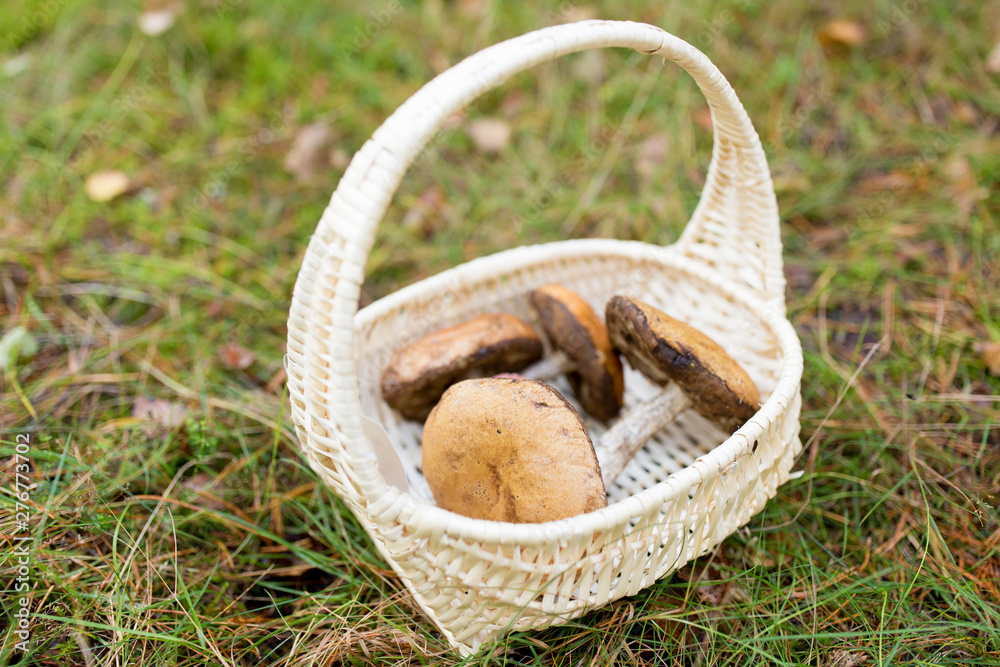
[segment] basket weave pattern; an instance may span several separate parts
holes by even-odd
[[[292,299],[286,363],[292,411],[301,450],[322,479],[346,502],[424,611],[456,648],[467,654],[503,632],[564,622],[609,601],[635,593],[712,548],[758,512],[788,477],[801,445],[798,438],[802,357],[797,337],[786,318],[778,217],[773,187],[759,139],[729,84],[703,54],[679,39],[653,26],[626,22],[589,21],[544,29],[485,49],[438,76],[402,105],[358,152],[338,186],[307,249]],[[742,364],[762,392],[761,410],[731,438],[690,410],[645,446],[608,490],[608,508],[546,524],[507,524],[468,519],[435,507],[419,470],[421,425],[402,420],[380,400],[379,379],[393,352],[419,337],[484,312],[510,312],[538,325],[527,298],[531,289],[554,281],[578,292],[600,312],[611,295],[627,294],[652,304],[706,332]],[[713,156],[702,197],[681,239],[669,248],[615,240],[576,240],[515,249],[473,261],[403,289],[357,312],[357,302],[374,234],[405,171],[448,116],[511,75],[549,59],[592,47],[627,47],[672,60],[691,73],[710,103],[714,126]],[[410,488],[409,494],[386,484],[361,429],[361,414],[382,423],[401,454]],[[626,365],[626,407],[649,398],[658,390]],[[593,437],[599,438],[607,427],[584,419]]]

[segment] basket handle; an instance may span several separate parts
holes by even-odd
[[[350,452],[360,440],[359,396],[355,373],[353,321],[368,258],[377,229],[405,172],[450,115],[516,73],[563,55],[597,47],[625,47],[674,61],[692,75],[710,105],[714,130],[713,154],[700,202],[674,250],[729,278],[748,285],[771,304],[770,315],[784,317],[785,309],[779,221],[773,186],[760,140],[731,86],[706,56],[689,44],[655,26],[630,22],[592,20],[546,28],[488,47],[437,76],[401,105],[360,149],[345,172],[309,243],[293,294],[289,320],[288,359],[290,393],[295,412],[306,419],[298,425],[344,443]],[[362,465],[365,471],[352,479],[373,494],[385,488],[378,471]],[[309,422],[307,404],[318,414],[328,414],[343,438]],[[350,459],[356,463],[369,460],[358,450]]]

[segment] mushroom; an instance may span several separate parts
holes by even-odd
[[[606,327],[588,303],[578,294],[560,285],[551,284],[533,290],[530,298],[551,343],[559,354],[536,363],[524,371],[523,375],[543,380],[565,373],[582,408],[590,415],[602,421],[613,419],[621,409],[624,390],[624,378],[621,362],[610,341]]]
[[[647,304],[628,297],[615,296],[606,308],[609,338],[634,367],[659,385],[670,384],[660,395],[625,412],[595,447],[576,411],[557,390],[547,384],[513,375],[462,381],[450,386],[423,425],[422,470],[438,506],[472,518],[524,523],[551,521],[599,509],[607,505],[606,488],[651,437],[690,406],[723,428],[732,431],[756,412],[760,394],[746,372],[708,336]]]
[[[610,337],[615,346],[627,359],[631,366],[659,385],[669,385],[661,394],[627,411],[605,434],[597,446],[606,485],[610,484],[639,449],[657,432],[690,407],[730,433],[755,414],[760,402],[759,391],[744,369],[713,340],[693,327],[669,316],[650,305],[629,297],[615,296],[606,305],[606,320]]]
[[[385,401],[405,418],[420,421],[425,419],[448,387],[461,380],[520,370],[542,357],[542,341],[528,323],[521,319],[505,313],[480,315],[464,323],[432,333],[394,353],[381,379],[381,392]]]
[[[472,518],[521,523],[546,522],[600,509],[608,503],[595,448],[577,412],[556,389],[540,381],[503,378],[483,378],[461,381],[451,386],[432,410],[424,426],[422,445],[422,470],[438,506]]]

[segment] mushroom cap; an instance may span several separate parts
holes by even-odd
[[[464,323],[432,333],[395,353],[381,379],[381,390],[384,400],[407,419],[424,420],[450,384],[464,379],[520,370],[541,358],[543,349],[541,339],[528,323],[517,317],[503,313],[480,315]]]
[[[760,404],[759,391],[744,369],[713,340],[693,327],[667,315],[655,307],[629,297],[615,296],[607,303],[606,316],[611,340],[633,366],[651,380],[663,386],[672,380],[678,384],[691,400],[695,410],[731,433],[754,415]]]
[[[596,510],[606,506],[607,499],[600,468],[591,440],[576,411],[556,389],[540,381],[495,378],[465,380],[451,386],[431,413],[424,426],[422,445],[422,470],[439,507],[473,518],[518,523],[542,523]]]
[[[617,353],[612,346],[606,327],[594,310],[580,295],[560,285],[551,284],[538,288],[531,293],[531,301],[540,316],[542,324],[553,346],[565,353],[576,365],[576,370],[567,374],[575,395],[586,412],[597,419],[608,420],[617,416],[623,404],[624,380],[622,365]]]

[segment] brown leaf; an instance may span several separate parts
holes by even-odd
[[[299,129],[285,158],[284,163],[285,169],[294,175],[301,181],[306,181],[325,170],[329,164],[329,152],[333,139],[333,133],[328,125],[321,123],[315,123],[303,127]]]
[[[968,125],[975,125],[979,117],[975,107],[971,104],[965,101],[962,101],[956,104],[953,112],[956,118]]]
[[[986,196],[979,187],[970,163],[964,155],[955,155],[945,161],[943,168],[945,176],[951,184],[950,193],[958,205],[959,209],[966,213],[970,212],[978,201]]]
[[[174,428],[182,423],[186,415],[186,407],[182,404],[160,399],[152,399],[144,397],[138,397],[133,405],[132,416],[142,420],[146,420],[167,428]]]
[[[503,115],[510,117],[515,116],[523,110],[525,103],[525,97],[523,92],[519,90],[513,90],[505,96],[504,100],[500,103],[500,110]]]
[[[441,131],[453,130],[461,127],[465,123],[466,117],[464,110],[458,110],[449,116],[444,122],[441,127]]]
[[[363,285],[360,290],[358,306],[359,310],[371,304],[373,300],[371,296],[365,286]]]
[[[437,222],[447,211],[447,199],[444,191],[440,185],[435,184],[425,190],[417,199],[413,206],[407,210],[402,219],[402,225],[409,229],[417,229],[426,237],[432,236]]]
[[[823,46],[830,47],[853,47],[863,43],[865,36],[864,27],[858,22],[845,19],[835,19],[826,23],[817,33],[818,39]]]
[[[712,131],[713,125],[711,110],[708,106],[704,106],[697,109],[694,114],[694,120],[697,126],[706,131]]]
[[[127,192],[130,186],[130,179],[125,173],[119,170],[110,170],[95,173],[88,177],[84,185],[85,192],[92,201],[99,202],[107,202]]]
[[[331,151],[329,158],[330,165],[339,170],[345,170],[349,165],[352,157],[344,150],[338,147]]]
[[[1000,376],[1000,343],[994,342],[982,343],[981,350],[982,359],[991,375]]]
[[[196,473],[183,483],[183,487],[198,491],[204,491],[210,489],[214,484],[214,476],[202,471]]]
[[[254,353],[235,342],[230,342],[220,347],[218,352],[224,368],[231,370],[244,370],[254,363],[256,358]]]
[[[460,13],[470,18],[482,19],[490,8],[491,3],[490,0],[458,0],[456,8]]]
[[[694,589],[697,596],[701,601],[716,606],[726,604],[734,600],[745,598],[745,591],[724,574],[721,568],[728,565],[728,559],[725,555],[725,551],[720,549],[709,562],[696,561],[678,571],[676,576],[695,585]]]
[[[285,368],[281,367],[272,377],[267,383],[265,387],[265,390],[270,393],[275,393],[283,386],[287,379],[287,374]]]
[[[195,504],[205,508],[218,510],[223,509],[224,505],[217,497],[210,492],[215,483],[215,477],[207,472],[201,471],[196,473],[189,479],[182,483],[182,487],[192,492],[198,496],[200,500]]]
[[[789,173],[775,173],[773,180],[773,185],[775,190],[783,193],[788,192],[804,192],[812,188],[812,184],[804,174],[797,172]]]
[[[986,70],[991,73],[1000,73],[1000,42],[998,42],[987,57],[985,64]]]
[[[482,118],[469,123],[468,132],[477,150],[483,153],[492,154],[498,153],[504,149],[510,141],[511,133],[510,124],[505,120],[497,118]]]
[[[607,71],[606,59],[603,51],[592,49],[586,51],[581,54],[572,62],[571,69],[573,77],[587,84],[591,87],[597,87],[605,80]]]
[[[866,663],[868,659],[867,655],[860,652],[855,652],[838,649],[829,654],[825,667],[858,667]]]
[[[887,173],[881,173],[873,174],[862,179],[860,186],[860,191],[864,194],[871,194],[876,192],[901,190],[909,188],[913,183],[913,178],[905,173],[898,171],[892,171]]]
[[[561,3],[559,15],[563,22],[570,23],[588,20],[593,20],[600,17],[600,12],[596,7],[588,5],[582,5],[571,3]],[[565,9],[566,4],[571,5]]]
[[[452,65],[445,53],[438,49],[432,49],[427,53],[426,58],[427,61],[435,72],[439,74],[448,69]]]
[[[635,160],[635,169],[641,178],[649,180],[663,164],[670,146],[670,141],[668,135],[664,133],[658,133],[648,137],[639,145]]]
[[[227,305],[224,300],[214,299],[207,304],[206,312],[207,316],[214,319],[228,311]]]
[[[755,566],[766,568],[773,568],[779,565],[784,566],[790,562],[791,558],[788,554],[781,554],[776,556],[768,552],[761,550],[757,550],[752,556],[752,561]]]

